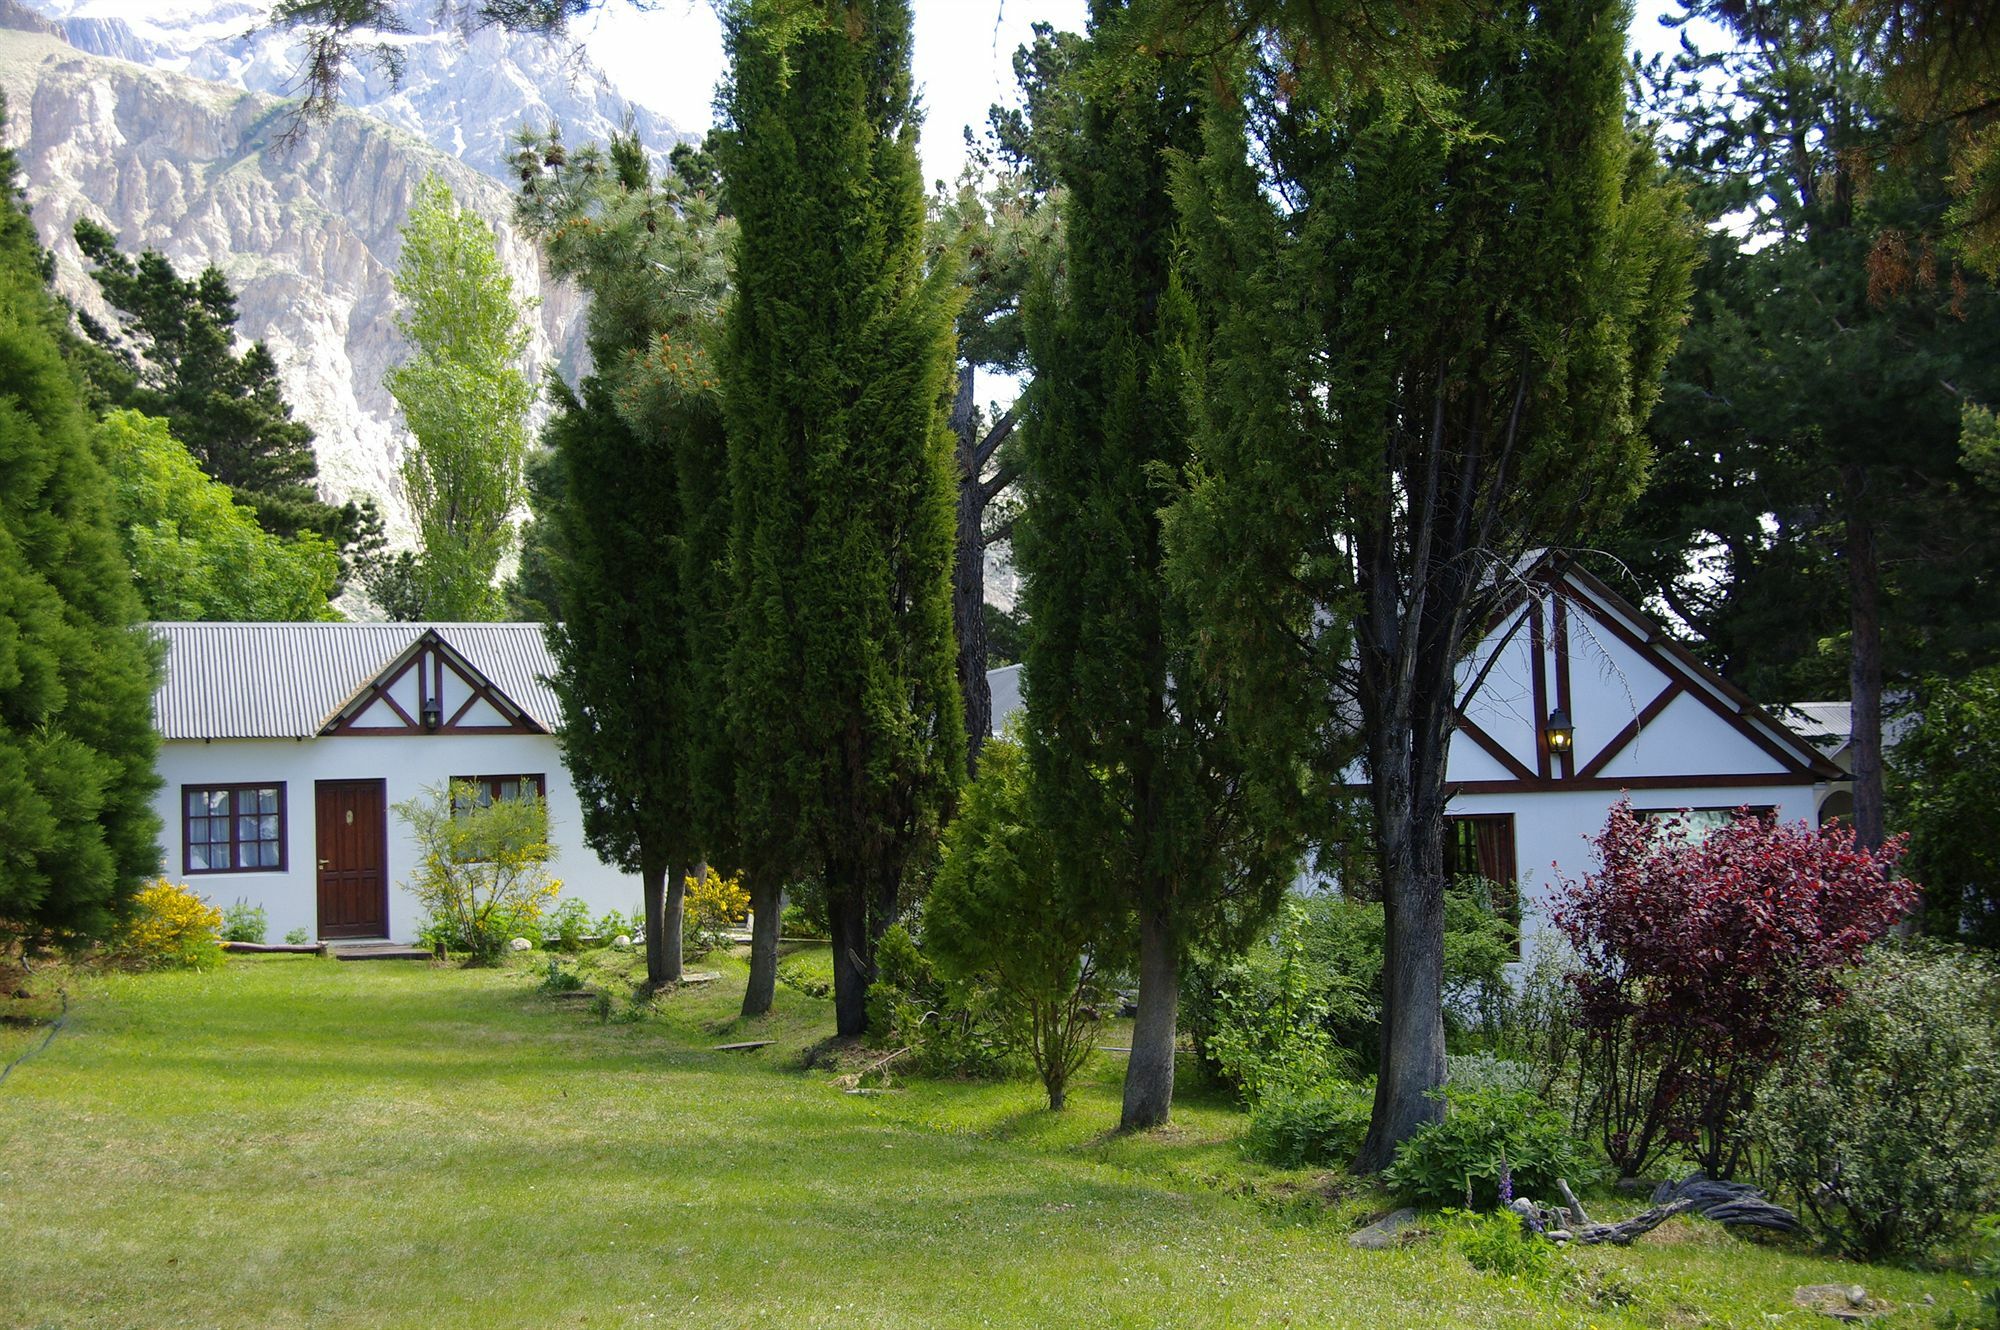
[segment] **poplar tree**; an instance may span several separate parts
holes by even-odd
[[[1434,68],[1449,114],[1427,114],[1379,96],[1292,95],[1309,84],[1283,47],[1263,49],[1215,111],[1202,158],[1182,172],[1177,193],[1192,236],[1189,272],[1217,324],[1199,359],[1200,479],[1173,516],[1176,579],[1194,602],[1204,645],[1202,667],[1243,701],[1257,745],[1294,753],[1330,793],[1357,741],[1364,759],[1386,918],[1382,1051],[1373,1118],[1358,1164],[1377,1170],[1418,1126],[1439,1116],[1443,1072],[1444,810],[1458,666],[1521,586],[1516,572],[1533,551],[1573,545],[1614,516],[1642,482],[1647,457],[1642,430],[1685,305],[1691,239],[1650,150],[1626,132],[1623,97],[1626,8],[1602,1],[1550,7],[1512,0],[1492,8]],[[1332,800],[1316,821],[1334,828]]]
[[[95,450],[82,385],[63,353],[69,314],[47,287],[54,262],[40,247],[20,194],[14,155],[0,148],[0,927],[30,937],[104,937],[143,876],[157,869],[159,820],[152,807],[156,737],[150,716],[158,653],[139,627],[140,606],[114,530],[112,485]]]
[[[834,952],[836,1021],[842,1036],[862,1032],[876,940],[899,908],[906,873],[930,848],[965,758],[951,619],[955,476],[944,410],[950,379],[955,273],[925,270],[925,215],[910,72],[911,16],[907,0],[740,0],[727,8],[724,27],[732,66],[721,155],[726,205],[740,226],[723,372],[729,426],[736,620],[730,703],[738,731],[737,814],[759,920],[776,911],[779,884],[812,873],[824,880]]]
[[[600,854],[641,875],[644,898],[649,982],[659,986],[681,978],[683,886],[698,862],[728,857],[733,843],[723,661],[727,650],[726,506],[721,493],[726,462],[720,391],[713,360],[726,284],[727,225],[719,222],[711,202],[673,177],[655,182],[636,136],[616,135],[606,154],[591,146],[570,152],[554,132],[524,136],[516,161],[523,183],[516,215],[544,247],[554,273],[577,281],[592,296],[587,332],[594,370],[575,391],[557,385],[557,412],[545,434],[557,476],[544,492],[552,501],[539,518],[562,616],[547,629],[556,659],[565,756],[583,803],[585,837]],[[776,912],[769,921],[774,974]]]
[[[397,325],[413,349],[409,359],[389,372],[387,383],[414,437],[399,467],[399,480],[419,532],[414,574],[422,618],[473,621],[497,616],[503,600],[493,578],[514,537],[512,515],[523,494],[522,468],[527,442],[526,414],[532,395],[518,364],[529,339],[509,276],[499,263],[491,230],[480,217],[460,207],[445,181],[431,174],[421,183],[404,227],[395,289],[406,305]]]
[[[1267,912],[1288,880],[1290,863],[1264,791],[1242,764],[1227,730],[1223,700],[1193,667],[1188,617],[1164,580],[1160,511],[1173,497],[1190,445],[1184,346],[1199,334],[1198,313],[1175,276],[1173,203],[1168,191],[1168,154],[1199,149],[1199,75],[1185,63],[1100,59],[1085,87],[1074,132],[1053,139],[1052,175],[1066,189],[1064,282],[1036,291],[1027,307],[1027,344],[1033,371],[1024,424],[1025,496],[1015,544],[1029,623],[1023,673],[1031,788],[1062,874],[1088,882],[1136,915],[1140,990],[1120,1123],[1129,1130],[1165,1123],[1172,1103],[1181,960],[1194,944],[1217,941]],[[1102,54],[1126,10],[1115,0],[1092,5],[1094,40]]]

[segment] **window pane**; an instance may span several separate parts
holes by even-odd
[[[242,816],[237,819],[237,840],[244,842],[251,842],[259,839],[259,819],[254,816]]]
[[[258,832],[257,839],[274,842],[279,838],[279,818],[274,815],[266,815],[258,819]]]
[[[185,813],[190,816],[206,812],[207,806],[207,796],[205,791],[195,790],[188,790],[185,796],[186,804]]]
[[[277,810],[277,802],[278,794],[276,788],[266,788],[256,791],[256,811],[265,814],[275,814]]]
[[[251,847],[246,847],[250,861],[248,866],[263,867],[277,867],[280,863],[280,847],[275,840],[259,842]]]
[[[188,851],[188,865],[190,870],[205,870],[211,867],[206,844],[190,844]]]

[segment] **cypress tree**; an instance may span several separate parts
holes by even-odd
[[[82,385],[63,354],[68,315],[46,286],[53,264],[39,246],[16,183],[14,155],[0,149],[0,922],[27,933],[102,937],[142,876],[158,868],[158,819],[152,807],[156,741],[150,710],[158,652],[137,626],[141,608],[113,526],[111,483],[96,453]]]
[[[563,704],[565,760],[578,786],[589,843],[643,878],[649,982],[660,985],[680,978],[683,883],[697,863],[731,850],[724,673],[714,664],[726,650],[727,581],[720,559],[727,508],[719,501],[725,454],[720,393],[711,357],[726,283],[723,262],[728,232],[706,200],[673,180],[654,182],[636,138],[619,136],[606,156],[589,147],[570,154],[555,136],[523,142],[520,218],[542,243],[556,273],[578,280],[592,295],[588,338],[596,371],[574,392],[558,387],[558,410],[545,435],[559,476],[547,492],[555,501],[541,518],[563,619],[547,629],[558,662],[554,685]]]
[[[906,870],[928,849],[965,760],[951,621],[955,475],[944,411],[951,362],[952,274],[924,271],[925,220],[910,72],[911,15],[907,0],[739,0],[725,14],[733,75],[725,96],[728,140],[721,145],[726,203],[741,227],[723,370],[729,425],[733,563],[738,580],[731,708],[738,728],[737,811],[759,919],[776,912],[778,886],[788,877],[816,873],[824,878],[834,946],[837,1026],[843,1036],[862,1031],[876,939],[897,910]]]
[[[1146,1129],[1168,1120],[1172,1097],[1181,962],[1192,946],[1216,942],[1266,913],[1289,877],[1284,839],[1264,819],[1269,809],[1232,746],[1221,697],[1195,667],[1186,610],[1164,581],[1160,509],[1172,499],[1191,450],[1184,348],[1201,334],[1196,311],[1178,280],[1167,155],[1198,148],[1201,98],[1198,76],[1181,62],[1109,60],[1126,6],[1101,0],[1091,9],[1097,56],[1074,133],[1056,141],[1054,177],[1069,190],[1065,211],[1067,285],[1037,291],[1027,307],[1027,337],[1034,378],[1026,396],[1024,505],[1015,542],[1028,630],[1024,674],[1030,768],[1039,821],[1051,832],[1061,873],[1091,879],[1136,915],[1140,989],[1121,1119],[1124,1129]]]

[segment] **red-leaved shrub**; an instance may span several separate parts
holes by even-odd
[[[1759,1083],[1802,1018],[1816,1003],[1837,999],[1842,972],[1914,905],[1917,890],[1895,873],[1904,845],[1899,837],[1874,854],[1855,846],[1851,828],[1782,824],[1742,808],[1732,823],[1699,838],[1680,817],[1648,822],[1621,800],[1594,841],[1600,868],[1579,882],[1564,881],[1554,920],[1578,953],[1571,975],[1585,1040],[1586,1119],[1597,1131],[1614,1166],[1636,1177],[1671,1147],[1683,1147],[1710,1176],[1729,1178],[1740,1164],[1746,1138],[1742,1119]]]

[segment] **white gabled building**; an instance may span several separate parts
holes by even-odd
[[[416,847],[392,807],[450,779],[471,779],[496,798],[529,785],[547,801],[563,898],[581,898],[594,912],[633,910],[641,896],[639,879],[601,861],[582,841],[580,808],[556,740],[557,702],[546,680],[554,668],[539,624],[161,623],[151,628],[166,646],[165,672],[153,708],[158,729],[163,871],[222,907],[241,899],[265,909],[272,941],[299,927],[315,940],[414,939],[424,920],[415,899],[400,886],[417,861]]]
[[[1526,949],[1548,921],[1550,903],[1563,878],[1579,878],[1594,865],[1590,841],[1621,797],[1637,809],[1662,814],[1690,809],[1696,822],[1721,820],[1743,806],[1785,821],[1819,822],[1845,773],[1805,739],[1693,656],[1651,619],[1590,573],[1544,561],[1534,568],[1459,669],[1458,717],[1448,756],[1447,871],[1486,878],[1513,890]],[[1019,669],[992,672],[995,732],[1020,701]],[[1366,771],[1358,765],[1348,775],[1357,794],[1365,791]]]

